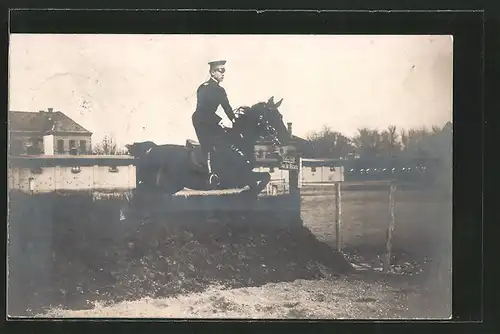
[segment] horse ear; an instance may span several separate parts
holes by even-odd
[[[267,103],[270,104],[274,104],[274,96],[271,96]]]
[[[276,106],[274,107],[279,108],[283,100],[283,98],[274,105]]]

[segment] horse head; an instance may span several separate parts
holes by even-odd
[[[153,148],[157,147],[158,146],[154,143],[150,141],[147,141],[143,142],[134,142],[133,144],[129,144],[125,145],[127,149],[129,154],[134,157],[139,158],[143,157],[150,153]]]
[[[243,108],[242,117],[238,118],[235,124],[235,129],[242,129],[251,130],[256,137],[266,139],[271,141],[276,145],[286,145],[290,138],[287,128],[283,121],[283,116],[278,110],[283,100],[283,98],[275,104],[273,96],[266,102],[261,102],[256,104],[251,107],[247,107]]]

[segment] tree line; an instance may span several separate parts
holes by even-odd
[[[320,159],[339,158],[346,159],[356,157],[364,159],[389,158],[436,158],[451,157],[452,137],[452,124],[449,122],[442,127],[436,126],[405,129],[399,129],[393,125],[384,130],[366,128],[359,128],[354,136],[350,137],[334,130],[328,126],[324,126],[321,130],[311,132],[307,135],[306,140],[297,144],[303,158],[316,158]],[[127,154],[127,149],[118,147],[115,140],[112,136],[106,135],[101,141],[96,143],[92,149],[92,154],[105,155],[114,155]]]
[[[451,123],[447,123],[444,127],[432,126],[430,129],[425,127],[405,129],[399,129],[393,125],[384,130],[365,128],[359,128],[354,136],[350,137],[346,136],[339,132],[332,130],[331,127],[325,126],[319,131],[315,131],[308,134],[306,142],[301,145],[302,155],[306,158],[347,158],[355,156],[364,159],[387,158],[439,158],[451,154],[452,136],[452,127]]]

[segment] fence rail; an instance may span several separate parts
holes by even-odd
[[[385,254],[383,264],[383,269],[386,273],[390,270],[391,264],[392,240],[395,227],[395,195],[397,187],[397,182],[386,182],[385,187],[389,190],[388,197],[388,222],[386,236]],[[336,243],[336,248],[338,252],[342,252],[342,236],[341,229],[343,221],[342,208],[342,182],[336,182],[334,185],[335,193],[334,191],[335,212],[335,216],[333,224],[335,225]]]

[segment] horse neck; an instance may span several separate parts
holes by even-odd
[[[242,143],[244,144],[246,149],[252,149],[253,151],[253,148],[259,139],[261,137],[251,130],[254,129],[256,125],[249,125],[245,123],[242,123],[237,129],[241,131],[235,131],[239,137],[240,133],[243,137]]]

